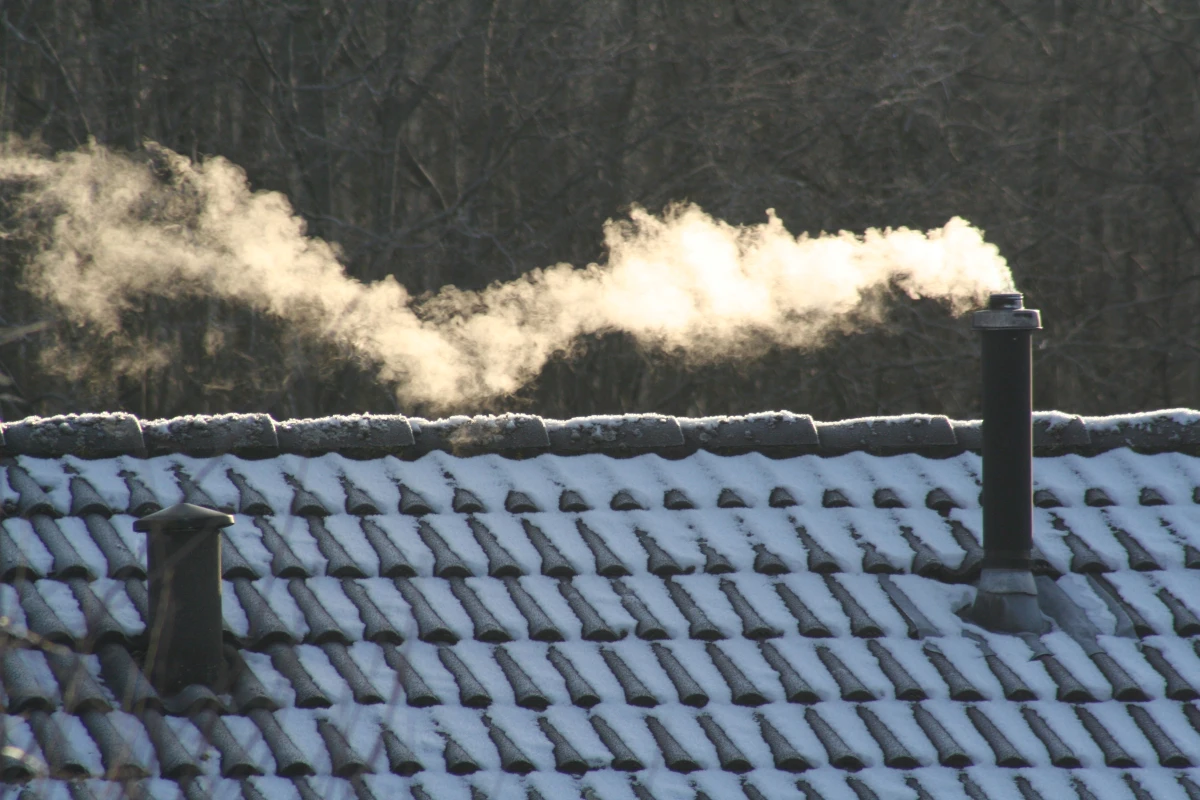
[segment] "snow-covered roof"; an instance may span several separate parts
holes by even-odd
[[[1039,414],[1035,425],[1035,569],[1053,630],[1039,637],[995,635],[962,622],[981,560],[979,425],[929,415],[822,423],[787,413],[691,420],[649,416],[547,421],[528,415],[427,421],[380,415],[277,422],[262,414],[144,422],[127,415],[89,415],[4,423],[0,523],[0,797],[20,789],[53,798],[153,797],[446,799],[587,797],[591,800],[818,798],[1196,798],[1200,796],[1200,416],[1196,411],[1173,411],[1116,418]],[[237,521],[222,533],[226,651],[237,677],[230,693],[158,697],[140,671],[147,614],[145,536],[132,528],[135,518],[182,501],[228,511]]]

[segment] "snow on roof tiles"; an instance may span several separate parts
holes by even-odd
[[[128,455],[139,457],[176,453],[206,457],[227,452],[255,459],[289,453],[310,456],[333,452],[360,460],[393,455],[411,460],[436,450],[465,456],[488,452],[517,457],[543,452],[625,454],[653,452],[676,458],[701,449],[722,454],[757,451],[780,457],[801,453],[828,455],[854,451],[943,455],[980,450],[981,432],[979,421],[953,421],[941,416],[915,415],[822,422],[788,412],[766,412],[743,416],[684,419],[652,414],[583,417],[559,422],[521,414],[451,418],[433,421],[394,415],[354,415],[278,422],[264,414],[230,414],[143,421],[125,413],[75,414],[0,423],[0,454],[51,457],[73,455],[88,459]],[[1200,412],[1185,408],[1118,416],[1082,417],[1055,412],[1034,413],[1034,447],[1038,455],[1073,453],[1088,455],[1124,447],[1140,452],[1180,452],[1200,455]]]
[[[5,424],[0,486],[0,703],[0,795],[21,786],[37,797],[434,798],[864,798],[1200,797],[1200,453],[1200,414],[1173,411],[1121,418],[1037,417],[1035,529],[1038,582],[1056,628],[1040,637],[997,636],[964,623],[955,612],[971,604],[980,558],[978,425],[925,416],[820,423],[788,413],[690,420],[641,415],[552,422],[526,416],[428,421],[368,416],[278,423],[262,414],[143,422],[127,415],[85,415]],[[135,518],[183,500],[233,512],[236,524],[222,532],[225,636],[236,681],[224,697],[201,690],[162,699],[140,673],[147,615],[145,537],[132,529]]]

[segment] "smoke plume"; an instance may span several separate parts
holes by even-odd
[[[976,306],[989,291],[1012,290],[1012,277],[1004,260],[975,227],[958,218],[925,233],[908,229],[793,236],[769,209],[766,223],[737,227],[713,218],[694,205],[676,205],[659,216],[634,208],[628,219],[605,224],[607,261],[581,268],[561,263],[476,292],[448,287],[420,302],[392,278],[366,284],[348,276],[331,244],[305,234],[304,224],[281,193],[250,190],[244,171],[221,157],[198,162],[154,145],[151,159],[134,160],[96,145],[45,159],[10,145],[0,155],[0,180],[19,186],[20,217],[41,230],[24,270],[27,288],[59,308],[62,317],[110,336],[120,335],[123,315],[143,297],[212,296],[239,303],[294,325],[299,332],[348,346],[376,367],[402,399],[446,408],[512,393],[536,375],[549,358],[585,334],[622,330],[647,345],[679,352],[700,363],[741,356],[764,343],[811,348],[849,316],[871,319],[873,290],[892,283],[914,297],[942,298],[957,312]]]

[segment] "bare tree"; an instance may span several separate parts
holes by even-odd
[[[196,158],[217,153],[245,167],[255,187],[285,191],[315,233],[340,245],[349,274],[368,281],[392,275],[418,293],[449,284],[475,288],[562,260],[581,265],[601,257],[601,223],[637,203],[653,208],[688,199],[732,223],[759,222],[770,207],[796,232],[890,226],[936,227],[958,214],[981,226],[1012,263],[1019,285],[1048,320],[1037,355],[1039,405],[1095,413],[1195,404],[1199,390],[1200,231],[1197,17],[1184,0],[1109,2],[1105,0],[945,0],[695,3],[631,0],[610,3],[382,0],[15,0],[2,8],[0,126],[56,150],[96,141],[135,152],[149,139]],[[593,338],[549,365],[534,385],[477,411],[520,408],[557,416],[600,411],[741,412],[782,406],[824,417],[922,410],[968,416],[977,413],[976,344],[963,324],[934,303],[897,300],[883,326],[833,335],[824,349],[797,353],[769,349],[755,362],[706,368],[642,348],[618,333]],[[369,369],[325,344],[293,340],[271,321],[216,301],[147,301],[132,322],[145,340],[179,347],[184,356],[109,386],[48,369],[47,354],[86,354],[95,362],[123,357],[28,299],[18,278],[24,243],[7,239],[0,303],[6,325],[49,322],[45,330],[0,345],[0,357],[12,381],[4,415],[120,407],[148,416],[245,408],[288,416],[359,410],[402,410]]]

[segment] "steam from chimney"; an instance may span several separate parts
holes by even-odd
[[[111,336],[122,335],[122,314],[138,297],[212,296],[234,301],[289,322],[299,332],[347,345],[374,365],[403,401],[419,401],[443,409],[513,392],[536,375],[550,357],[590,332],[624,331],[651,346],[680,352],[697,363],[746,356],[767,342],[789,347],[815,347],[833,329],[844,329],[848,315],[868,320],[880,314],[870,290],[894,282],[911,296],[943,298],[957,313],[978,306],[989,293],[1014,290],[1011,273],[996,247],[985,242],[980,231],[958,217],[927,233],[903,229],[793,237],[770,209],[765,223],[738,227],[710,217],[694,205],[676,205],[659,217],[635,207],[628,220],[605,223],[608,262],[579,269],[562,263],[477,292],[445,287],[430,299],[417,301],[391,277],[368,285],[347,276],[333,245],[305,234],[305,226],[281,193],[250,190],[243,170],[221,157],[198,162],[151,144],[151,161],[137,161],[97,145],[45,159],[9,144],[0,154],[0,180],[22,186],[18,202],[27,226],[40,225],[36,249],[26,265],[26,283],[33,292],[58,306],[65,318]]]

